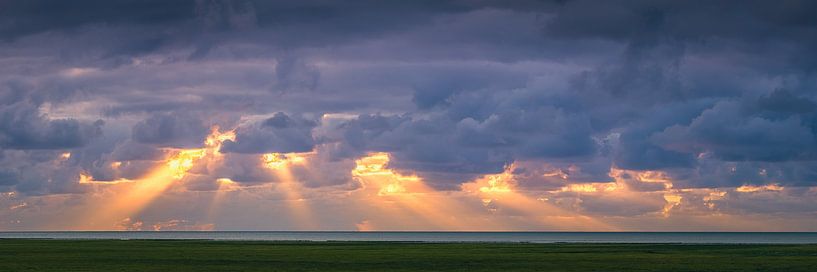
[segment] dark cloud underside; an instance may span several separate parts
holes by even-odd
[[[241,182],[257,182],[271,177],[258,173],[257,154],[319,151],[322,167],[349,167],[350,161],[371,152],[391,152],[390,167],[422,176],[435,188],[453,189],[480,175],[497,173],[513,162],[536,162],[572,175],[579,182],[610,181],[609,168],[667,171],[680,187],[735,187],[745,184],[817,185],[817,97],[817,5],[812,1],[232,1],[201,0],[197,1],[0,1],[0,154],[0,188],[36,193],[75,192],[78,172],[91,173],[98,181],[140,176],[162,157],[164,149],[201,147],[213,125],[236,130],[236,139],[226,141],[221,148],[233,169],[216,170]],[[348,181],[348,168],[338,174],[306,177],[308,187],[330,186]],[[47,171],[38,171],[36,165],[59,161],[61,152],[79,153],[68,162],[50,164]],[[114,162],[125,162],[119,171],[107,166]],[[526,169],[518,174],[540,173],[541,169]]]

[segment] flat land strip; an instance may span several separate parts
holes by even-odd
[[[691,245],[669,244],[540,244],[518,243],[411,243],[389,242],[251,242],[184,240],[44,240],[0,239],[0,271],[787,271],[817,271],[817,245]]]

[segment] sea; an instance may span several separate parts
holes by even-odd
[[[379,241],[386,242],[497,242],[532,243],[651,243],[674,244],[817,244],[817,232],[404,232],[308,231],[49,231],[45,232],[0,232],[0,239],[106,239],[129,240],[137,239],[210,240],[255,241]]]

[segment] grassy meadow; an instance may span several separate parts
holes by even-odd
[[[788,271],[817,271],[817,245],[726,245],[632,244],[539,244],[517,243],[407,243],[385,242],[244,242],[188,240],[42,240],[0,239],[0,271]]]

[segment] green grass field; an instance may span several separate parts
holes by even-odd
[[[525,244],[503,243],[399,243],[377,242],[244,242],[141,240],[10,240],[0,240],[0,271],[788,271],[817,271],[817,245],[668,245],[646,244]]]

